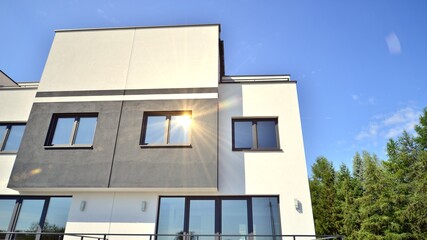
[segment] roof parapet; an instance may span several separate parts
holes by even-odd
[[[242,83],[249,82],[247,83],[254,82],[289,82],[291,81],[289,73],[285,75],[248,75],[228,76],[223,76],[221,79],[221,83]]]

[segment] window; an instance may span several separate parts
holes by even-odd
[[[0,152],[15,152],[18,150],[25,128],[25,124],[22,123],[18,124],[8,124],[0,123]]]
[[[24,234],[26,232],[39,232],[60,233],[64,233],[71,201],[71,197],[58,197],[32,196],[0,196],[0,239],[14,239],[18,240],[23,239],[36,239],[34,234]],[[59,239],[57,235],[46,235],[41,238],[47,240]],[[5,234],[4,232],[23,232],[23,234]]]
[[[219,233],[225,235],[222,239],[236,240],[245,239],[247,234],[262,235],[264,236],[254,236],[254,239],[275,240],[274,235],[281,235],[281,230],[279,208],[279,198],[276,196],[189,196],[185,197],[173,196],[165,196],[159,198],[159,213],[157,221],[157,234],[165,234],[162,236],[158,236],[156,240],[172,240],[180,239],[179,234],[188,233],[195,236],[188,239],[211,240],[215,240],[214,234]]]
[[[233,150],[275,150],[279,149],[279,143],[277,125],[277,118],[264,118],[248,119],[243,118],[243,119],[232,119],[233,137]]]
[[[191,111],[178,111],[176,112],[151,112],[145,113],[143,123],[141,145],[144,146],[160,146],[158,145],[167,146],[181,146],[190,144],[190,140],[191,124],[192,120]]]
[[[97,121],[97,114],[78,114],[80,115],[72,114],[58,114],[53,116],[48,136],[46,143],[47,146],[60,147],[91,147],[93,143]]]

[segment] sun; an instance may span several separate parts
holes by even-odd
[[[191,123],[192,123],[192,119],[190,115],[181,115],[176,118],[177,122],[178,125],[183,127],[186,128],[190,127]]]

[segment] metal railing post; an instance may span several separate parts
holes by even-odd
[[[215,240],[220,240],[220,235],[221,234],[217,233],[215,235]]]

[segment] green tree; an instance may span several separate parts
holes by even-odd
[[[312,167],[312,177],[309,182],[313,207],[313,212],[316,232],[318,235],[329,234],[338,234],[339,232],[336,219],[336,205],[335,200],[336,196],[335,185],[335,172],[332,163],[328,161],[325,157],[318,157]]]
[[[411,172],[410,193],[408,200],[408,205],[404,212],[404,220],[408,220],[409,227],[414,239],[427,239],[427,108],[425,108],[421,117],[418,125],[415,126],[415,130],[417,134],[414,138],[414,142],[416,143],[416,161],[411,166],[409,170]]]
[[[362,156],[364,164],[365,172],[364,170],[363,194],[358,200],[360,207],[361,224],[360,229],[357,233],[357,239],[384,239],[390,223],[390,213],[391,211],[389,197],[389,191],[390,185],[382,167],[375,154],[372,155],[367,152],[363,152]]]
[[[347,236],[347,239],[354,239],[354,233],[358,230],[359,226],[358,211],[358,206],[355,202],[356,195],[355,185],[356,179],[352,178],[349,170],[346,165],[342,164],[339,171],[336,175],[336,185],[337,199],[336,203],[337,207],[337,211],[336,216],[337,216],[338,232],[343,235]]]
[[[393,185],[390,189],[390,198],[392,211],[391,214],[391,222],[389,227],[387,230],[387,235],[392,236],[396,239],[411,239],[411,234],[410,227],[408,222],[405,218],[405,213],[409,203],[409,196],[411,196],[413,192],[414,176],[414,165],[417,161],[417,150],[414,138],[405,131],[398,137],[397,141],[390,139],[387,145],[387,151],[389,158],[384,164],[385,169]]]

